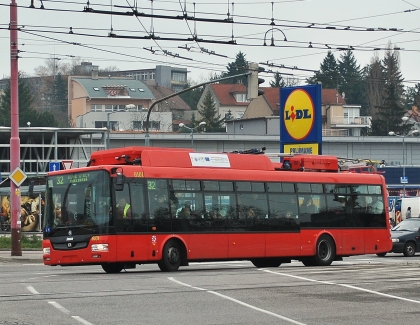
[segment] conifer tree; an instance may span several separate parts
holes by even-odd
[[[321,82],[324,89],[329,88],[338,89],[342,82],[342,80],[337,62],[332,52],[328,51],[327,55],[324,59],[320,66],[320,70],[316,72],[314,76],[308,79],[307,78],[307,82],[311,84],[316,84],[317,82]]]
[[[244,73],[246,73],[248,68],[248,64],[245,58],[245,54],[241,52],[238,52],[237,54],[234,62],[228,63],[227,70],[227,72],[221,74],[220,78],[224,78],[226,77]],[[239,77],[234,77],[234,78],[222,81],[221,83],[227,84],[231,84],[238,83],[246,84],[247,76],[243,76]]]
[[[279,72],[276,72],[274,76],[274,80],[270,81],[270,87],[278,88],[282,88],[286,86],[286,82],[284,80],[282,76]]]
[[[223,120],[217,110],[211,91],[207,91],[207,92],[204,96],[201,106],[198,110],[202,118],[202,121],[206,122],[205,128],[207,132],[224,132],[225,128],[223,126]]]

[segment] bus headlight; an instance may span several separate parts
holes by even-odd
[[[392,242],[395,243],[399,242],[399,239],[397,238],[392,238]]]
[[[91,251],[94,252],[98,252],[102,251],[103,252],[108,251],[108,244],[92,244],[91,247]]]
[[[47,248],[43,248],[43,254],[46,255],[50,255],[50,247],[45,247]]]

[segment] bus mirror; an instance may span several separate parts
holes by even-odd
[[[118,173],[115,181],[115,190],[118,191],[122,191],[124,188],[124,177],[123,175]]]

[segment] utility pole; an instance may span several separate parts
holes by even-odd
[[[10,171],[13,171],[20,166],[20,149],[19,126],[18,84],[18,41],[17,18],[17,5],[16,0],[11,0],[10,9],[10,45],[11,67],[10,90],[11,116],[11,127],[10,150]],[[20,187],[15,184],[14,182],[10,181],[11,201],[11,239],[12,245],[11,252],[11,256],[22,256],[21,243],[21,222],[20,218],[21,198]]]

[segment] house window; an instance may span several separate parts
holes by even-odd
[[[247,102],[246,94],[244,93],[236,93],[235,95],[234,93],[235,100],[238,102]]]
[[[93,112],[97,112],[102,111],[103,107],[103,105],[95,104],[97,105],[90,105],[92,113]]]
[[[142,121],[133,121],[133,130],[138,130],[136,131],[142,130]]]
[[[185,82],[186,80],[186,74],[184,73],[177,72],[173,72],[172,75],[172,80],[174,81]]]
[[[137,89],[141,92],[142,92],[146,91],[142,88],[139,88]]]
[[[136,89],[134,88],[130,88],[128,89],[132,92],[136,92]]]
[[[142,72],[141,75],[141,79],[143,80],[147,80],[148,78],[148,72]]]
[[[112,111],[113,105],[111,105],[107,104],[106,106],[105,104],[105,111]]]
[[[98,91],[101,90],[97,87],[93,87],[94,91]]]
[[[150,74],[150,78],[148,79],[154,80],[155,78],[155,72],[150,72],[149,76]]]

